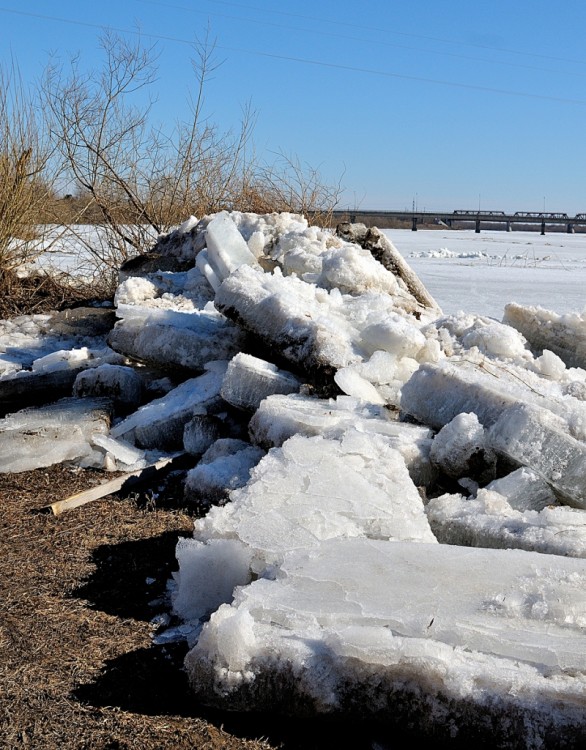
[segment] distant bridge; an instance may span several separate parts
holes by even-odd
[[[546,226],[557,225],[564,226],[567,233],[574,233],[576,226],[586,226],[586,213],[580,213],[570,218],[566,213],[552,212],[528,212],[524,211],[512,213],[501,211],[455,210],[451,212],[423,211],[395,211],[357,210],[348,209],[334,211],[334,218],[341,221],[362,222],[372,225],[374,220],[380,223],[392,220],[406,221],[410,222],[413,231],[417,231],[418,225],[428,223],[442,223],[450,227],[463,222],[473,222],[477,233],[481,232],[481,225],[486,223],[502,225],[503,230],[511,231],[514,225],[536,225],[540,227],[541,235],[545,234]]]

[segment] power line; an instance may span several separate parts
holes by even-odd
[[[573,75],[579,77],[586,77],[586,72],[582,73],[575,71],[562,71],[525,64],[501,60],[491,60],[443,50],[425,49],[392,42],[378,41],[327,31],[317,28],[298,28],[262,19],[230,15],[223,13],[212,12],[208,14],[216,17],[293,31],[312,34],[368,44],[372,47],[387,47],[393,49],[400,49],[488,64],[541,72],[559,75]],[[205,11],[171,3],[154,0],[134,0],[140,3],[160,7],[206,15]],[[302,19],[319,21],[325,23],[336,23],[339,25],[352,26],[349,24],[322,19],[314,19],[296,14],[270,10],[270,12]],[[257,8],[245,6],[237,3],[221,3],[216,0],[208,0],[217,4],[241,7],[248,10],[261,10]],[[433,38],[412,34],[403,34],[399,32],[382,32],[428,40]],[[483,49],[492,49],[485,46],[463,43],[467,46],[477,47]],[[369,27],[359,26],[357,28],[375,31]],[[459,44],[456,42],[446,42],[452,44]],[[448,41],[436,39],[434,41]]]
[[[586,105],[586,100],[574,99],[537,94],[469,84],[395,73],[391,72],[312,60],[305,58],[298,58],[255,51],[241,50],[217,45],[221,49],[249,53],[272,58],[349,71],[407,80],[480,91],[488,93],[493,93],[566,103],[571,104]]]
[[[257,50],[251,50],[220,45],[216,45],[217,49],[249,55],[326,68],[396,79],[490,93],[577,105],[586,105],[586,100],[566,98],[497,88],[424,77],[407,75],[393,72],[327,62],[298,57],[274,54]],[[135,34],[142,37],[185,44],[193,46],[193,41],[181,38],[105,25],[48,15],[16,10],[0,7],[1,12],[91,28],[102,30],[108,29],[123,34]]]
[[[225,5],[264,12],[269,12],[280,15],[300,18],[307,20],[354,28],[359,28],[371,32],[376,32],[415,38],[444,43],[461,45],[494,51],[493,47],[476,43],[451,40],[439,37],[435,37],[388,29],[335,20],[331,18],[327,19],[271,9],[261,8],[240,3],[228,2],[228,0],[207,0],[218,5]],[[509,48],[500,48],[498,51],[512,54],[575,64],[586,65],[586,60],[579,60],[531,52],[526,52]],[[150,2],[155,0],[136,0],[140,2]],[[188,7],[183,9],[190,10]]]

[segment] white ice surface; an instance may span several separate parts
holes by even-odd
[[[408,473],[401,455],[380,435],[368,435],[350,429],[338,440],[293,436],[280,448],[274,448],[252,469],[249,484],[230,493],[230,503],[212,508],[205,517],[195,522],[193,545],[198,549],[197,560],[206,555],[200,545],[209,545],[216,540],[235,540],[250,551],[248,581],[254,575],[272,576],[290,550],[318,549],[325,539],[362,536],[379,539],[396,539],[430,543],[435,541],[426,518],[421,498]],[[181,567],[177,576],[179,601],[187,603],[190,597],[185,587],[194,575]],[[206,599],[202,582],[196,596],[205,605]],[[183,605],[174,602],[178,615],[185,616]],[[246,573],[238,568],[238,584]],[[210,553],[218,554],[215,545]],[[183,550],[190,543],[184,541]],[[213,578],[209,585],[214,589]]]
[[[582,311],[586,303],[584,292],[586,285],[586,234],[568,234],[552,231],[543,236],[538,232],[523,232],[481,231],[478,235],[472,230],[438,230],[420,231],[385,229],[383,233],[391,239],[446,314],[451,314],[462,310],[492,317],[500,321],[503,316],[504,306],[509,302],[540,306],[562,313]],[[439,251],[447,249],[453,256]]]
[[[514,727],[522,747],[536,750],[553,730],[558,740],[584,733],[583,708],[586,695],[586,570],[584,561],[513,550],[492,550],[354,538],[326,540],[316,549],[291,552],[282,563],[278,580],[260,580],[237,590],[234,603],[220,607],[204,627],[197,644],[186,657],[186,670],[198,698],[233,708],[280,704],[279,695],[290,705],[307,700],[317,713],[356,707],[367,713],[395,708],[441,734],[454,737],[462,727],[482,729],[496,739]]]

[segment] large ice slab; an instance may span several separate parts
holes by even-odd
[[[103,455],[92,448],[92,437],[98,434],[107,434],[110,426],[111,410],[111,402],[105,399],[86,399],[66,398],[43,407],[24,409],[9,415],[0,421],[0,473],[16,473],[40,468],[67,461],[94,466],[101,466]]]
[[[475,498],[466,498],[458,494],[445,494],[430,500],[426,508],[431,527],[439,541],[444,544],[490,548],[514,548],[562,556],[586,557],[586,513],[578,509],[560,506],[545,507],[540,510],[517,510],[512,507],[507,497],[493,490],[480,489]]]
[[[490,429],[488,435],[489,442],[493,449],[519,464],[531,467],[543,477],[565,503],[586,510],[586,443],[575,439],[566,432],[563,420],[545,409],[526,405],[519,405],[504,411],[498,420]]]
[[[73,396],[84,397],[92,396],[109,398],[118,405],[129,410],[138,406],[141,400],[143,389],[142,380],[136,371],[131,367],[119,365],[104,364],[97,367],[80,372],[76,377],[73,386]]]
[[[385,437],[389,445],[400,452],[416,485],[428,486],[436,475],[430,461],[430,451],[432,443],[432,431],[426,427],[400,422],[392,418],[387,410],[374,404],[366,404],[350,397],[339,397],[335,399],[319,399],[298,394],[270,396],[262,402],[250,421],[249,428],[251,439],[266,449],[280,446],[289,438],[296,434],[311,436],[321,435],[332,438],[340,438],[347,429],[352,427],[366,434],[378,434]]]
[[[505,497],[513,509],[520,511],[532,510],[539,511],[550,505],[557,505],[558,503],[552,489],[538,473],[526,467],[522,467],[489,483],[485,489],[496,492]]]
[[[216,312],[207,310],[184,313],[176,311],[154,311],[129,305],[119,307],[119,311],[124,317],[116,325],[110,334],[108,342],[113,349],[141,361],[163,368],[172,369],[178,366],[197,371],[203,370],[207,362],[212,360],[231,359],[244,345],[245,338],[242,331]]]
[[[510,303],[505,306],[503,321],[521,332],[535,350],[550,350],[560,357],[567,366],[572,367],[586,368],[586,317],[584,313],[570,313],[562,315],[539,307],[522,306],[515,303]]]
[[[246,242],[228,212],[220,212],[214,216],[207,226],[206,233],[207,258],[217,278],[222,281],[243,264],[256,265],[256,256],[250,251]]]
[[[287,394],[299,391],[301,384],[298,378],[293,374],[278,368],[271,363],[244,353],[239,353],[232,358],[229,365],[222,385],[221,394],[225,401],[238,408],[251,411],[256,410],[263,399],[274,394]]]
[[[370,715],[389,723],[391,741],[394,722],[415,723],[438,739],[480,740],[498,747],[533,749],[583,746],[586,736],[584,710],[586,695],[586,561],[512,550],[483,550],[443,545],[427,545],[356,538],[328,540],[315,549],[292,552],[283,561],[278,580],[260,580],[237,590],[233,604],[221,606],[211,617],[184,663],[197,700],[228,709],[270,709],[292,714],[331,713]]]
[[[245,487],[233,491],[230,495],[231,502],[221,507],[213,507],[204,518],[195,521],[194,540],[181,541],[178,595],[181,605],[174,605],[182,617],[186,608],[192,613],[188,588],[191,575],[181,561],[195,555],[198,559],[217,552],[217,540],[232,540],[234,546],[248,549],[249,571],[240,571],[233,585],[257,575],[272,575],[289,551],[295,549],[319,549],[323,540],[338,537],[366,536],[371,538],[434,542],[420,496],[408,473],[402,457],[380,435],[366,435],[350,429],[340,440],[294,436],[279,449],[272,449],[251,472],[251,479]],[[216,587],[214,575],[200,585],[209,590],[209,597],[203,589],[193,593],[199,601],[218,604],[213,594]],[[184,551],[192,547],[197,553]],[[210,611],[205,609],[198,616]]]
[[[400,404],[402,410],[419,421],[438,430],[450,422],[460,413],[474,413],[485,429],[494,424],[505,410],[518,404],[533,404],[557,415],[563,420],[566,429],[571,436],[581,440],[586,440],[586,402],[570,394],[565,386],[510,363],[488,362],[471,354],[466,358],[457,357],[440,361],[436,364],[423,363],[402,388]]]

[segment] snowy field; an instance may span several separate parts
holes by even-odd
[[[454,314],[461,310],[502,319],[504,305],[509,302],[533,306],[541,306],[559,313],[581,312],[586,304],[586,234],[549,233],[543,236],[536,232],[483,231],[477,235],[473,230],[420,230],[388,229],[383,232],[390,238],[425,285],[446,314]]]

